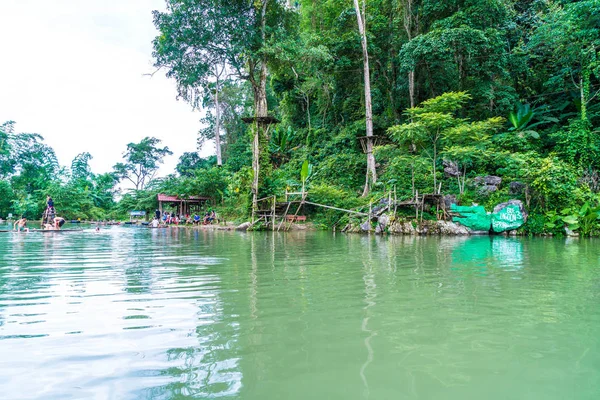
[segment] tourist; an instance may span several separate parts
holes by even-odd
[[[156,211],[155,209],[155,218],[158,220],[160,220],[161,216],[161,212],[157,209]]]
[[[22,218],[16,221],[13,225],[13,230],[21,231],[22,230],[26,232],[29,232],[29,228],[27,226],[27,220],[23,215]]]
[[[158,228],[159,224],[159,222],[157,218],[154,218],[152,222],[151,223],[151,227],[154,228]]]
[[[195,213],[193,219],[193,224],[199,224],[200,220],[200,215],[199,217],[198,213]]]
[[[54,211],[54,203],[52,198],[48,194],[47,199],[47,209]]]
[[[54,228],[59,231],[64,224],[66,222],[64,218],[60,217],[55,217],[54,220]]]

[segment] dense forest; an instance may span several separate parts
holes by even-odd
[[[565,224],[586,235],[598,231],[600,204],[600,59],[600,0],[417,0],[317,1],[167,0],[166,12],[154,11],[154,23],[160,34],[153,40],[155,67],[177,83],[176,97],[205,112],[197,143],[217,142],[216,156],[201,160],[194,148],[181,157],[176,171],[165,178],[153,178],[163,158],[171,152],[153,137],[129,144],[122,160],[112,172],[98,175],[90,172],[88,152],[76,157],[69,168],[59,166],[53,151],[38,134],[18,134],[12,121],[0,126],[0,216],[10,213],[41,215],[47,194],[52,195],[64,214],[71,218],[116,218],[133,209],[154,210],[157,192],[180,195],[209,195],[221,213],[235,219],[247,218],[256,199],[300,189],[302,164],[309,163],[311,172],[306,182],[310,200],[345,208],[361,207],[394,189],[399,198],[411,198],[415,192],[452,194],[460,205],[476,203],[489,207],[509,199],[521,199],[531,213],[525,233],[561,233]],[[327,227],[343,218],[342,213],[307,209],[314,220]],[[117,196],[115,186],[125,179],[135,188]],[[501,177],[501,183],[487,186],[485,176]]]

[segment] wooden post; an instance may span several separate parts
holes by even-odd
[[[419,213],[418,215],[419,205],[419,200],[418,190],[416,190],[415,195],[416,193],[414,200],[416,213],[415,217],[418,222]]]
[[[272,199],[272,219],[271,223],[272,225],[272,231],[275,231],[275,223],[276,205],[276,196],[274,195]]]
[[[397,210],[397,198],[396,185],[394,185],[394,216],[396,216]]]

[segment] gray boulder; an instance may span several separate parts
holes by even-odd
[[[246,231],[252,224],[249,222],[245,222],[236,227],[235,229],[239,231]]]
[[[498,204],[494,209],[492,215],[492,228],[494,232],[499,233],[516,230],[522,226],[527,220],[528,214],[522,202],[518,200],[510,200],[507,202]]]
[[[385,232],[385,230],[389,222],[389,216],[385,214],[384,214],[380,216],[379,215],[378,221],[375,232],[377,233],[381,233]]]
[[[512,195],[518,195],[522,194],[525,188],[525,184],[521,183],[523,182],[514,181],[509,184],[509,193]]]
[[[480,193],[487,195],[494,192],[498,190],[498,186],[502,183],[502,178],[497,176],[487,175],[489,176],[479,176],[474,178],[473,182],[475,186],[479,188]]]
[[[361,224],[360,225],[361,230],[365,232],[371,231],[371,225],[370,220],[368,220]]]
[[[501,177],[488,175],[484,177],[484,183],[487,185],[494,186],[498,186],[502,183],[502,179]]]
[[[487,194],[492,193],[498,190],[498,187],[494,185],[483,185],[479,190],[483,193]]]
[[[443,161],[444,171],[445,175],[448,177],[457,177],[461,176],[461,173],[459,168],[457,164],[451,161]]]
[[[457,204],[457,197],[454,195],[445,195],[443,198],[443,204],[446,210],[449,210],[452,204]]]

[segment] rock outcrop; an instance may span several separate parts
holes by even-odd
[[[249,229],[252,225],[250,222],[245,222],[236,227],[235,230],[240,231],[245,231]]]
[[[510,200],[507,202],[499,204],[494,208],[492,215],[492,228],[494,232],[499,233],[510,231],[520,228],[526,221],[528,216],[527,211],[526,211],[522,202],[518,200]]]
[[[502,182],[502,178],[497,176],[487,175],[489,176],[479,176],[474,178],[473,182],[480,192],[484,194],[489,194],[498,190],[499,187]]]

